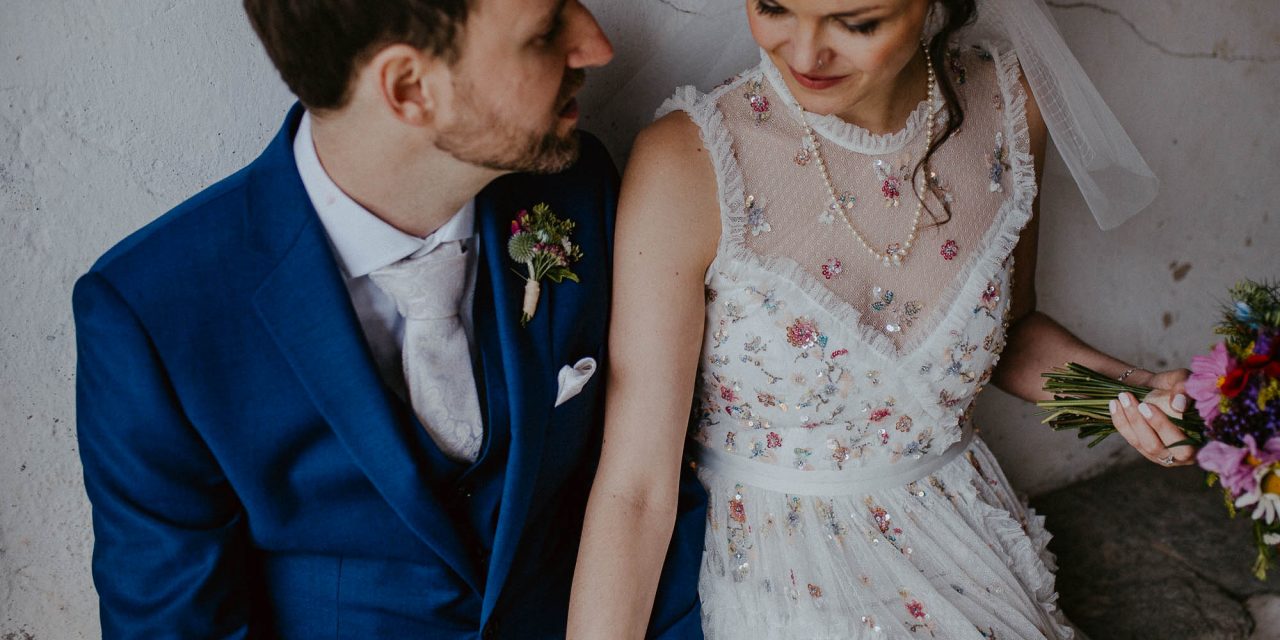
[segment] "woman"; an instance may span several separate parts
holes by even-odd
[[[1021,504],[968,420],[974,399],[988,381],[1031,402],[1042,398],[1040,372],[1070,360],[1161,391],[1159,409],[1125,394],[1114,403],[1113,420],[1125,438],[1154,463],[1182,465],[1194,457],[1164,413],[1185,409],[1184,370],[1153,374],[1098,352],[1034,309],[1037,189],[1046,143],[1046,125],[1010,45],[996,40],[961,46],[960,32],[976,11],[1025,2],[894,0],[749,0],[750,29],[763,54],[759,65],[707,94],[682,89],[637,140],[624,182],[619,211],[605,448],[589,506],[570,614],[570,637],[641,637],[672,525],[688,406],[694,406],[690,448],[710,501],[700,588],[704,631],[709,638],[831,638],[880,637],[1067,638],[1074,632],[1054,605],[1053,566],[1041,520]]]

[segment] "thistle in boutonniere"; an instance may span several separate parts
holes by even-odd
[[[526,325],[536,312],[541,289],[541,282],[544,278],[558,284],[566,279],[578,283],[580,278],[569,268],[571,264],[582,258],[581,247],[570,242],[569,236],[575,226],[572,221],[559,219],[544,202],[534,206],[532,211],[521,210],[511,224],[511,236],[508,242],[508,251],[514,261],[527,267],[527,277],[522,275],[526,282],[522,308],[521,325]]]

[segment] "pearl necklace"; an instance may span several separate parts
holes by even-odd
[[[831,209],[839,212],[840,216],[853,235],[872,256],[886,266],[900,266],[906,257],[915,241],[924,204],[926,181],[921,181],[916,187],[918,202],[915,210],[910,232],[903,243],[890,243],[883,252],[874,248],[853,225],[847,212],[854,204],[852,200],[838,196],[821,152],[819,140],[804,114],[804,110],[797,101],[796,107],[805,130],[807,141],[814,154],[814,158],[823,178],[831,200]],[[926,47],[925,56],[928,71],[926,133],[924,139],[924,154],[926,154],[933,137],[936,112],[935,98],[937,87],[934,69]]]

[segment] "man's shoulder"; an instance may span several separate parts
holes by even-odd
[[[104,253],[95,263],[92,270],[99,271],[111,270],[140,257],[145,259],[187,250],[185,245],[207,242],[218,228],[226,229],[230,221],[245,209],[247,198],[248,167],[206,188],[130,234]]]
[[[206,188],[122,239],[99,258],[88,271],[112,282],[120,291],[154,289],[158,283],[176,283],[179,272],[204,267],[212,268],[227,256],[227,249],[243,243],[243,226],[248,204],[249,166]]]

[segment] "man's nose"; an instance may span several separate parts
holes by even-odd
[[[576,0],[572,0],[566,10],[572,12],[571,20],[574,26],[574,40],[566,64],[572,68],[600,67],[606,64],[613,58],[613,47],[599,24],[589,10]]]

